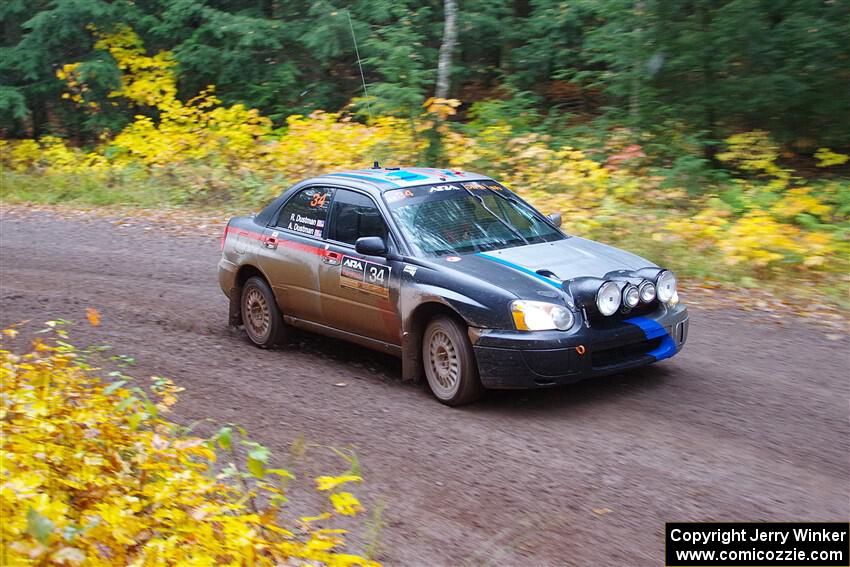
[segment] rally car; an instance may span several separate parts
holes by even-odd
[[[379,168],[333,173],[296,183],[256,215],[231,218],[224,232],[219,270],[221,287],[230,300],[230,324],[243,325],[249,339],[260,348],[280,344],[288,325],[339,338],[401,357],[404,378],[425,378],[435,397],[448,406],[475,401],[486,388],[534,388],[562,384],[646,365],[676,355],[688,337],[688,312],[679,301],[674,274],[634,254],[562,232],[560,214],[546,217],[493,178],[471,172],[426,168]]]

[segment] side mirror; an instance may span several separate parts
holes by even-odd
[[[562,216],[560,212],[556,212],[549,215],[548,216],[549,220],[558,227],[562,227]]]
[[[384,256],[388,251],[386,243],[382,237],[377,236],[359,237],[355,243],[355,249],[357,253],[368,256]]]

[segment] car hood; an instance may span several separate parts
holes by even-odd
[[[512,263],[532,271],[545,270],[553,272],[559,279],[564,280],[585,276],[602,277],[609,272],[619,270],[633,270],[655,265],[647,260],[626,251],[590,240],[577,237],[571,237],[560,241],[530,245],[488,252],[484,256]]]
[[[614,247],[578,237],[570,237],[559,241],[529,245],[451,258],[456,261],[444,258],[440,261],[447,267],[489,282],[521,296],[530,291],[545,288],[560,287],[554,280],[541,276],[537,271],[552,272],[559,280],[568,280],[579,277],[603,277],[610,272],[622,270],[634,270],[657,265],[641,257]]]

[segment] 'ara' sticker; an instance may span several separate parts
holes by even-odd
[[[408,274],[412,276],[415,276],[418,267],[410,265],[406,265],[403,270],[403,272]]]
[[[340,286],[358,290],[385,298],[389,297],[389,280],[391,267],[349,256],[343,256],[341,264],[340,281]]]
[[[457,190],[459,188],[455,185],[446,184],[448,185],[435,185],[430,188],[429,193]]]
[[[461,261],[461,257],[457,256],[447,256],[446,259],[446,261],[451,262],[457,262]]]

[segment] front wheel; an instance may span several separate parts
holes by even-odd
[[[422,351],[425,373],[431,391],[438,400],[446,405],[455,406],[472,402],[479,398],[483,392],[472,347],[465,327],[449,317],[437,317],[428,324],[423,337]]]
[[[241,305],[242,320],[249,339],[256,345],[262,348],[269,348],[281,342],[284,332],[284,324],[282,316],[277,306],[272,290],[264,279],[255,276],[248,279],[242,288]]]

